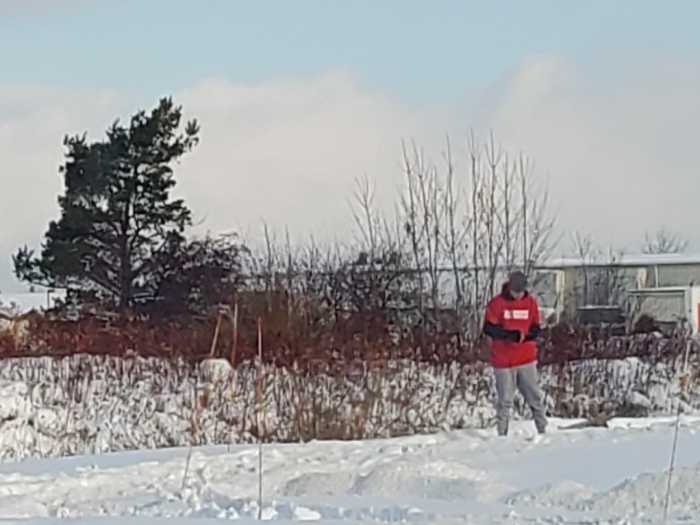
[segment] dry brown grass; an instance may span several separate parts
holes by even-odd
[[[253,363],[242,363],[234,374],[210,374],[212,362],[192,363],[177,359],[131,358],[81,355],[63,358],[11,358],[0,361],[0,379],[21,383],[28,388],[27,413],[18,413],[4,423],[1,432],[17,432],[14,439],[3,439],[4,446],[20,447],[11,453],[0,449],[2,457],[34,455],[52,456],[146,448],[246,442],[293,442],[328,439],[338,440],[380,438],[434,432],[449,429],[488,427],[492,423],[493,379],[490,368],[484,363],[439,365],[404,360],[360,367],[345,375],[268,364],[264,368],[262,399],[264,411],[260,420],[256,396],[256,370]],[[645,415],[644,410],[630,395],[635,392],[656,404],[655,389],[660,387],[668,391],[671,403],[677,399],[676,370],[678,360],[652,365],[636,359],[620,360],[593,360],[541,368],[550,415],[562,417],[590,417],[601,413],[626,416]],[[514,411],[517,418],[530,416],[519,398]],[[671,411],[674,405],[662,402],[652,410]],[[693,406],[700,407],[699,397],[686,400]],[[690,391],[697,389],[698,377],[693,376]],[[17,435],[27,442],[16,444]]]
[[[214,345],[212,341],[219,317],[217,311],[206,317],[184,316],[153,318],[91,314],[72,321],[56,314],[27,316],[28,338],[0,337],[0,378],[23,382],[30,388],[33,407],[50,407],[59,422],[45,427],[36,417],[26,423],[34,430],[35,449],[46,455],[137,448],[248,441],[282,442],[321,439],[363,439],[432,432],[444,429],[489,426],[492,417],[493,383],[485,340],[456,336],[457,327],[443,324],[439,330],[428,330],[420,321],[397,318],[394,312],[363,303],[349,311],[338,311],[310,295],[285,293],[248,293],[234,299],[238,307],[237,340],[228,318],[221,322]],[[642,335],[615,337],[574,326],[557,326],[544,332],[539,341],[543,380],[550,414],[562,417],[587,417],[599,414],[642,415],[651,410],[670,410],[655,392],[661,387],[673,390],[688,338],[679,334],[671,336]],[[256,405],[255,362],[258,318],[262,326],[264,372],[262,394],[265,417],[259,421]],[[199,368],[212,357],[234,363],[231,372],[223,378],[210,376]],[[693,385],[698,385],[696,354],[692,355]],[[633,399],[638,394],[651,401],[646,409]],[[519,401],[515,415],[527,417],[528,411]],[[118,422],[106,430],[103,421]]]

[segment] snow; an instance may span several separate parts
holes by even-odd
[[[538,269],[553,269],[572,268],[589,266],[627,266],[631,267],[654,266],[677,265],[696,265],[700,264],[700,254],[695,253],[691,254],[687,253],[665,253],[661,254],[622,254],[612,259],[605,260],[604,258],[600,257],[594,259],[575,257],[569,257],[555,258],[547,260],[537,266]]]
[[[674,417],[614,420],[608,429],[559,430],[562,420],[553,420],[550,433],[536,440],[531,421],[515,422],[511,436],[499,438],[492,429],[455,431],[382,440],[309,442],[304,444],[263,445],[263,520],[285,522],[313,521],[320,524],[368,523],[501,524],[530,523],[551,524],[636,524],[660,522],[668,477],[666,473],[674,428]],[[193,523],[232,520],[244,523],[256,520],[258,511],[258,448],[255,444],[193,448],[187,478],[182,480],[189,449],[179,448],[9,463],[0,466],[0,519],[26,524],[60,523],[63,518],[73,518],[78,525],[140,522],[168,518],[168,523]],[[670,510],[670,523],[700,523],[700,417],[682,415]]]

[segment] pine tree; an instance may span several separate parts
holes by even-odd
[[[184,231],[191,223],[191,213],[182,199],[172,200],[170,194],[176,183],[173,174],[173,164],[198,143],[199,126],[195,119],[187,123],[183,132],[179,131],[182,118],[182,108],[174,105],[170,98],[163,98],[149,114],[142,110],[132,116],[127,127],[117,120],[107,131],[105,140],[89,143],[85,135],[65,138],[66,160],[60,170],[64,180],[64,193],[58,199],[61,212],[60,219],[50,222],[39,256],[25,246],[19,250],[13,258],[15,274],[20,280],[33,284],[89,291],[125,310],[133,306],[135,298],[148,295],[159,253],[184,241]]]

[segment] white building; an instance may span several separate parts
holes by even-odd
[[[583,309],[594,307],[619,307],[631,318],[637,318],[644,313],[663,323],[674,323],[681,319],[686,320],[698,331],[698,304],[700,300],[700,255],[680,254],[650,254],[646,255],[625,255],[606,261],[595,261],[573,258],[552,259],[538,266],[535,279],[535,291],[543,305],[555,312],[557,319],[578,317]]]

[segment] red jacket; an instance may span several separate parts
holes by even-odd
[[[496,368],[509,368],[528,364],[537,360],[537,352],[535,340],[540,330],[540,324],[539,307],[534,297],[527,293],[519,300],[514,299],[510,294],[506,283],[500,294],[492,299],[487,307],[484,325],[484,333],[491,338],[491,365]],[[521,343],[521,335],[524,339]]]

